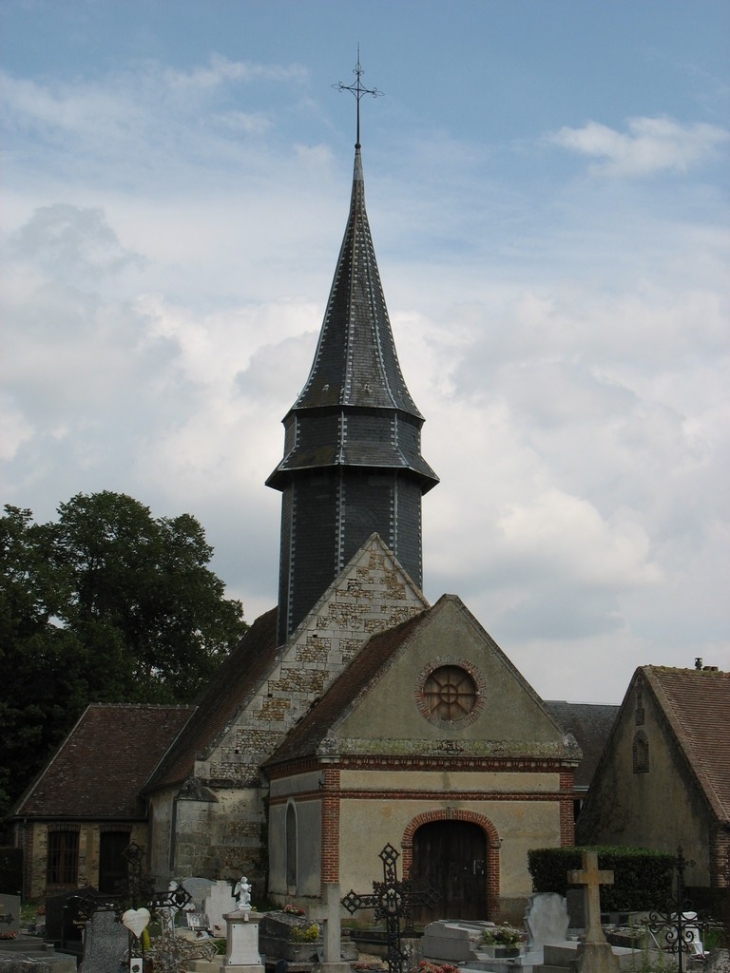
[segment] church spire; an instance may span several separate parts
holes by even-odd
[[[363,87],[358,57],[356,85],[338,87],[355,93],[358,110],[358,130],[349,216],[311,372],[302,392],[285,418],[284,458],[267,480],[268,485],[283,492],[279,606],[279,641],[284,642],[347,562],[375,530],[417,584],[422,584],[421,521],[421,496],[439,481],[420,453],[420,429],[424,421],[408,391],[400,369],[366,213],[359,130],[359,104],[364,93],[380,93]]]

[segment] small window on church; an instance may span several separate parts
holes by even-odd
[[[435,669],[427,678],[422,691],[427,714],[433,718],[451,722],[463,719],[472,713],[477,701],[478,693],[475,681],[466,670],[458,666],[448,665]]]
[[[286,882],[289,894],[294,894],[296,890],[297,880],[297,823],[295,807],[293,803],[289,803],[286,812]]]
[[[635,735],[633,745],[633,770],[634,774],[649,772],[649,743],[645,733],[639,730]]]

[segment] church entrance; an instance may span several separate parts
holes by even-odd
[[[460,821],[435,821],[422,825],[415,833],[413,843],[413,863],[410,877],[415,889],[429,887],[439,893],[439,901],[435,907],[418,907],[414,909],[414,921],[425,924],[439,918],[448,919],[483,920],[487,918],[487,845],[485,832],[476,824]]]

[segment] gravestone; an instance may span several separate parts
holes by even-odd
[[[323,957],[320,966],[322,973],[349,973],[350,963],[342,960],[351,958],[350,954],[346,957],[342,947],[341,935],[340,890],[339,883],[324,883],[324,903],[325,913],[320,926],[323,932]]]
[[[226,923],[223,916],[235,910],[236,906],[236,900],[233,896],[231,882],[223,881],[217,881],[211,886],[205,899],[203,908],[208,918],[210,929],[214,937],[221,938],[226,937]]]
[[[79,967],[79,973],[107,973],[119,970],[121,963],[125,960],[129,946],[129,932],[117,919],[113,912],[99,911],[86,923],[84,937],[83,959]]]
[[[585,942],[581,946],[578,953],[578,973],[617,973],[619,964],[610,944],[606,940],[601,924],[600,895],[600,885],[605,884],[613,884],[614,877],[612,871],[601,871],[598,867],[597,852],[592,849],[585,849],[582,854],[582,869],[568,871],[568,881],[574,884],[581,884],[584,888],[584,908],[586,916]]]
[[[205,901],[210,892],[210,890],[215,883],[212,880],[198,877],[184,878],[180,883],[192,896],[192,901],[188,907],[186,907],[186,911],[205,912]]]
[[[525,916],[525,925],[528,935],[527,954],[538,954],[542,951],[546,943],[555,944],[567,942],[567,934],[570,922],[565,898],[556,893],[538,893],[530,896]],[[536,958],[533,962],[541,962]]]
[[[208,917],[205,913],[195,912],[186,912],[186,920],[188,929],[192,930],[197,937],[204,937],[208,935],[209,922]]]
[[[19,896],[4,893],[0,895],[0,935],[9,937],[13,934],[17,934],[20,927],[20,909],[21,901]]]
[[[78,899],[85,894],[92,894],[96,891],[90,886],[79,889],[69,890],[63,893],[47,897],[46,902],[46,928],[45,939],[54,943],[57,949],[68,951],[80,955],[82,950],[82,927],[78,922],[79,916]]]

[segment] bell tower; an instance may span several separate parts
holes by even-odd
[[[285,431],[284,458],[265,482],[282,493],[278,642],[283,644],[337,575],[372,533],[377,532],[418,586],[422,585],[421,497],[439,481],[420,453],[420,433],[424,420],[411,397],[401,373],[378,270],[366,212],[360,138],[360,100],[364,94],[381,94],[361,86],[362,70],[358,60],[355,84],[339,88],[353,92],[357,101],[357,137],[350,211],[311,371],[302,392],[283,420]]]

